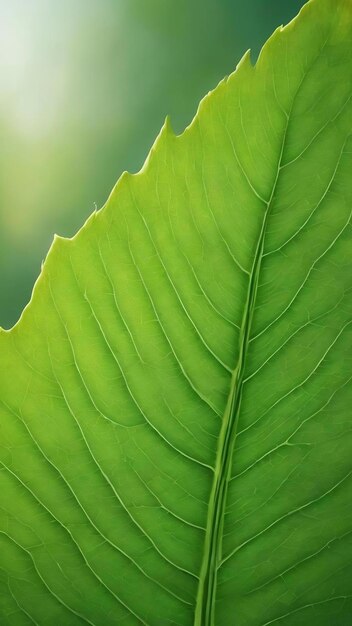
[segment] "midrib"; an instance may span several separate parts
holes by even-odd
[[[242,386],[245,368],[245,362],[255,306],[267,224],[280,172],[288,127],[289,115],[287,117],[275,178],[269,199],[267,203],[253,261],[239,338],[239,355],[237,365],[233,372],[227,405],[224,414],[218,442],[213,484],[210,496],[209,503],[204,550],[204,555],[201,567],[195,611],[194,626],[214,626],[217,574],[222,556],[222,542],[224,518],[228,486],[235,443],[237,427],[242,395]]]
[[[213,483],[209,501],[203,559],[201,567],[195,611],[194,626],[215,626],[215,609],[217,573],[222,557],[222,547],[223,527],[228,485],[236,437],[236,433],[241,402],[245,364],[256,299],[267,225],[281,170],[289,124],[295,102],[304,81],[315,63],[322,53],[329,39],[328,34],[317,54],[303,74],[291,101],[290,109],[286,116],[286,122],[283,130],[282,141],[274,180],[269,198],[267,202],[254,256],[242,321],[239,339],[239,356],[237,364],[232,376],[231,385],[218,442]]]

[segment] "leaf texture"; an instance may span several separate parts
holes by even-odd
[[[1,331],[0,419],[0,623],[5,626],[39,625],[143,626],[345,626],[352,622],[352,510],[351,506],[352,294],[351,216],[352,212],[352,0],[311,0],[291,24],[274,32],[253,67],[247,53],[235,71],[202,101],[197,116],[181,136],[175,136],[167,120],[140,174],[122,176],[103,210],[94,213],[72,241],[56,237],[22,319],[10,332]]]

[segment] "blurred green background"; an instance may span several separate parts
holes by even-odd
[[[154,139],[169,112],[174,130],[180,132],[191,120],[201,97],[234,68],[246,49],[251,48],[253,60],[264,41],[275,27],[290,20],[304,3],[302,0],[99,0],[0,0],[0,324],[7,329],[16,322],[31,293],[32,288],[55,232],[67,236],[73,235],[93,209],[102,205],[123,170],[137,171],[141,166]]]

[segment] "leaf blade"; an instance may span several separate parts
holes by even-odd
[[[304,624],[318,616],[321,624],[344,623],[349,610],[349,556],[351,514],[346,504],[350,490],[348,407],[350,395],[350,282],[351,132],[350,79],[351,3],[339,0],[332,22],[330,0],[312,0],[290,26],[275,31],[253,68],[247,54],[233,75],[204,100],[191,126],[178,138],[166,123],[141,174],[123,175],[104,210],[94,214],[72,241],[57,239],[47,259],[31,305],[11,333],[1,333],[4,364],[1,385],[3,436],[1,481],[5,496],[2,512],[3,584],[8,606],[16,606],[23,622],[117,624],[229,624],[263,626],[270,623]],[[20,569],[9,567],[9,552]],[[10,624],[12,608],[3,613]],[[20,583],[20,571],[31,573]]]

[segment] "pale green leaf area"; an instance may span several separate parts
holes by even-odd
[[[234,73],[204,99],[192,124],[178,138],[166,122],[140,174],[123,174],[105,207],[94,214],[72,240],[55,239],[28,307],[13,330],[1,333],[0,560],[0,626],[115,626],[271,626],[349,626],[352,622],[352,436],[351,432],[352,370],[352,139],[352,0],[311,0],[293,22],[272,34],[254,68],[247,53]]]

